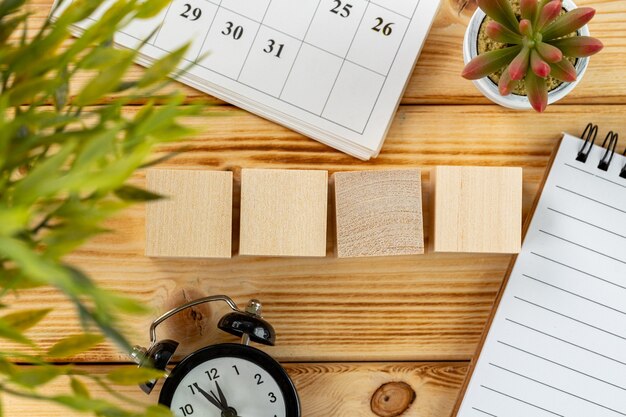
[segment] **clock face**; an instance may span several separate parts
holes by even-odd
[[[160,402],[169,407],[177,417],[299,417],[299,405],[297,395],[287,375],[281,366],[265,353],[247,346],[231,344],[223,344],[202,349],[190,355],[174,369],[166,381],[161,393]]]

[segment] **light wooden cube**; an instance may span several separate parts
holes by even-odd
[[[464,167],[440,166],[433,169],[431,174],[432,228],[431,241],[435,252],[510,253],[519,253],[521,246],[522,187],[522,169],[507,167]]]
[[[341,258],[352,257],[404,255],[424,254],[422,206],[421,173],[420,169],[408,169],[406,170],[392,170],[337,173],[333,175],[335,191],[336,219],[336,255]]]
[[[241,176],[241,194],[240,255],[324,257],[326,254],[327,206],[328,190],[328,172],[320,170],[243,169]]]
[[[147,189],[166,197],[161,200],[148,203],[146,209],[146,255],[152,257],[187,257],[230,258],[232,237],[232,198],[233,172],[225,171],[151,169],[147,173]]]

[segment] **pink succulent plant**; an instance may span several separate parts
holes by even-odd
[[[546,81],[547,77],[551,76],[563,82],[571,82],[577,79],[576,69],[566,57],[582,58],[595,54],[603,48],[603,44],[596,38],[585,36],[568,36],[588,23],[595,14],[595,9],[587,7],[576,8],[561,15],[562,0],[520,0],[521,20],[516,17],[508,0],[477,0],[478,6],[493,20],[488,23],[485,29],[487,36],[495,41],[506,44],[504,48],[484,53],[471,60],[464,68],[462,76],[471,80],[482,78],[504,68],[498,84],[500,95],[510,95],[518,82],[524,81],[528,98],[533,108],[539,112],[543,112],[547,105],[548,91]]]

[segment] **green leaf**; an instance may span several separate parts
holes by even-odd
[[[55,358],[66,358],[86,351],[101,343],[105,340],[102,335],[96,334],[84,333],[70,336],[59,341],[48,350],[47,356]]]
[[[133,62],[136,56],[136,52],[129,50],[119,50],[119,55],[115,61],[109,63],[109,66],[104,70],[98,73],[98,75],[92,78],[88,84],[79,92],[73,103],[78,106],[84,106],[93,104],[104,96],[116,90],[128,68]]]
[[[17,330],[23,332],[31,328],[37,324],[53,310],[51,309],[32,309],[30,310],[25,310],[16,312],[3,316],[0,320]]]
[[[160,13],[172,0],[147,0],[142,2],[136,13],[135,18],[140,19],[148,19],[154,17]]]
[[[518,31],[518,21],[514,14],[509,0],[478,0],[477,2],[479,7],[490,17],[494,20],[504,25],[514,32]]]
[[[76,396],[62,395],[53,397],[52,400],[57,403],[78,411],[89,412],[102,413],[107,411],[117,409],[113,405],[105,401],[97,399],[81,396]]]
[[[21,83],[9,90],[9,105],[14,106],[30,103],[34,101],[36,96],[49,95],[56,87],[60,82],[56,79],[50,79],[38,78]]]
[[[0,3],[0,16],[5,16],[13,12],[25,4],[25,0],[2,0]]]
[[[54,186],[53,180],[59,178],[61,169],[75,149],[74,143],[66,143],[58,152],[38,165],[22,179],[16,183],[13,194],[14,202],[26,205],[32,203],[41,197],[44,197],[56,192],[58,188]]]
[[[164,376],[164,371],[157,370],[143,367],[131,366],[126,366],[117,369],[109,373],[106,377],[112,382],[122,385],[131,385],[140,384],[151,380],[160,378]]]
[[[0,318],[0,339],[5,339],[13,341],[25,345],[34,346],[33,342],[25,336],[18,330],[7,323]]]
[[[145,72],[138,84],[138,88],[144,88],[149,86],[166,78],[169,74],[174,72],[187,51],[189,46],[188,44],[159,59],[152,64],[150,66]]]
[[[150,405],[146,410],[146,417],[172,417],[173,415],[172,411],[168,408],[160,404],[156,404],[154,405]]]
[[[15,383],[23,386],[32,388],[43,385],[61,375],[64,373],[62,368],[55,366],[45,365],[43,366],[36,366],[20,367],[18,372],[17,372],[11,376],[10,380]]]
[[[72,377],[70,381],[70,385],[73,393],[79,397],[90,398],[90,394],[88,389],[86,385],[79,380],[78,378]]]
[[[470,61],[465,67],[462,73],[463,78],[474,80],[485,77],[495,72],[501,68],[509,64],[518,54],[521,50],[523,46],[517,45],[510,47],[491,51],[477,56]]]
[[[0,235],[10,236],[21,230],[26,229],[30,215],[29,210],[24,208],[18,207],[9,208],[0,206]]]
[[[140,202],[154,201],[164,198],[160,195],[141,188],[129,185],[125,185],[115,190],[114,194],[123,201]]]
[[[86,55],[78,64],[80,68],[87,69],[107,69],[112,62],[117,62],[123,59],[126,55],[125,51],[109,47],[99,46]]]

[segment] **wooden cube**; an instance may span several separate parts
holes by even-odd
[[[326,254],[327,206],[328,190],[328,171],[318,170],[243,169],[241,176],[240,255],[324,257]]]
[[[522,169],[506,167],[463,167],[441,166],[433,169],[431,175],[432,230],[431,239],[434,251],[439,252],[513,253],[518,253],[521,247],[522,185]]]
[[[150,191],[163,195],[164,199],[148,203],[146,209],[146,255],[152,257],[187,257],[230,258],[232,237],[232,198],[233,176],[230,171],[180,170],[152,169],[147,172],[147,187]]]
[[[336,255],[341,258],[353,257],[403,255],[424,254],[422,206],[421,173],[420,169],[408,169],[406,170],[390,170],[335,173],[334,179],[336,214]]]

